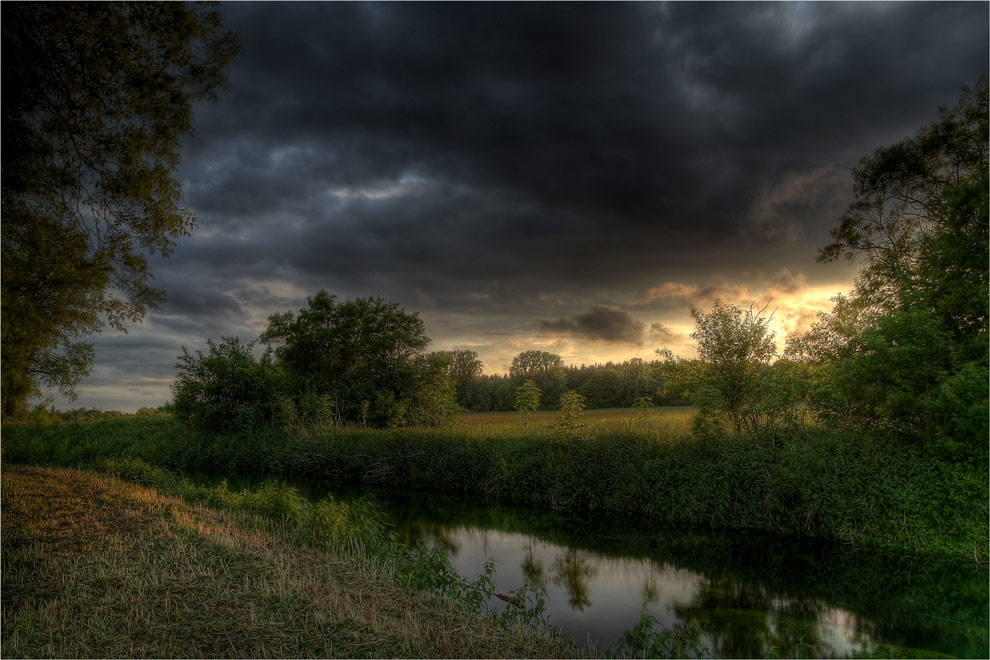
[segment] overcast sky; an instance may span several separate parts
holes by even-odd
[[[771,302],[779,338],[806,327],[833,295],[850,288],[857,266],[815,263],[815,254],[851,199],[851,167],[873,150],[911,135],[988,69],[988,3],[882,3],[393,4],[225,3],[220,10],[242,41],[242,53],[229,70],[230,87],[217,102],[196,105],[194,135],[185,139],[180,177],[187,205],[199,216],[199,228],[178,242],[173,258],[154,265],[155,284],[165,290],[168,301],[125,335],[108,332],[94,339],[97,360],[75,403],[56,399],[59,408],[86,406],[129,411],[166,402],[180,348],[202,349],[207,338],[257,339],[271,313],[297,310],[321,287],[343,299],[376,294],[422,316],[433,348],[477,350],[488,372],[501,372],[522,349],[558,352],[569,364],[646,357],[663,345],[688,358],[694,353],[689,305],[709,306],[717,298],[744,305]]]

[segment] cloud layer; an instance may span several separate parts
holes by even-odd
[[[914,132],[986,69],[988,5],[984,3],[637,3],[624,4],[224,3],[220,9],[244,45],[221,100],[195,107],[195,134],[186,139],[181,177],[186,203],[199,215],[200,227],[154,270],[169,300],[129,335],[156,342],[152,353],[113,335],[97,341],[97,372],[81,387],[82,403],[98,406],[116,386],[122,403],[146,370],[166,374],[182,344],[200,348],[209,336],[256,337],[270,313],[295,309],[322,287],[344,298],[377,294],[422,314],[435,347],[478,349],[489,370],[500,370],[520,348],[554,349],[573,362],[646,354],[661,336],[688,349],[686,305],[744,299],[767,289],[811,303],[798,292],[849,286],[852,269],[814,263],[814,252],[851,198],[849,170],[860,157]],[[793,291],[765,274],[786,272],[799,281]]]

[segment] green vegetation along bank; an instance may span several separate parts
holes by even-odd
[[[644,526],[669,524],[714,529],[748,529],[838,541],[857,546],[882,547],[905,552],[940,552],[985,563],[988,552],[988,479],[985,461],[953,462],[934,460],[916,447],[869,437],[810,431],[785,441],[751,437],[661,439],[632,431],[601,430],[564,441],[537,433],[482,435],[469,429],[340,429],[308,434],[270,428],[233,435],[197,433],[166,415],[57,426],[7,425],[4,429],[4,460],[16,462],[86,467],[101,459],[129,457],[172,469],[307,476],[339,483],[386,485],[395,488],[447,493],[488,502],[499,502],[584,515],[622,518]]]
[[[402,584],[401,573],[355,551],[343,540],[364,524],[362,514],[336,502],[319,506],[295,501],[289,489],[271,488],[236,494],[216,489],[198,489],[138,462],[125,461],[103,467],[125,472],[127,477],[159,482],[166,491],[183,486],[183,499],[115,478],[76,471],[3,465],[3,549],[2,655],[10,657],[574,657],[577,649],[560,639],[528,632],[518,623],[508,625],[470,610],[470,589],[453,599]],[[202,499],[225,508],[212,508],[187,500]]]

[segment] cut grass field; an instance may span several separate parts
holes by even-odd
[[[401,587],[366,563],[327,552],[283,543],[255,516],[208,508],[110,477],[73,470],[4,465],[2,479],[2,657],[572,657],[577,649],[559,640],[500,628],[491,620],[432,594]]]
[[[639,410],[632,408],[613,408],[585,410],[581,413],[580,421],[589,425],[594,431],[611,431],[658,432],[665,435],[687,436],[690,432],[691,421],[697,411],[696,407],[690,406],[651,407],[645,415]],[[483,433],[517,432],[522,433],[528,423],[530,430],[541,430],[560,416],[559,410],[530,412],[526,423],[524,415],[516,411],[504,412],[464,413],[458,416],[456,426],[475,429]]]

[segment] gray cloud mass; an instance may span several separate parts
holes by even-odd
[[[550,335],[567,335],[582,338],[593,342],[600,341],[638,346],[643,344],[645,324],[632,318],[630,314],[617,307],[607,306],[597,306],[585,313],[579,314],[570,319],[562,318],[555,321],[540,321],[538,325],[541,332]]]
[[[179,174],[186,203],[199,216],[199,227],[153,270],[168,299],[128,336],[155,339],[153,351],[112,335],[98,338],[95,376],[80,387],[81,403],[135,409],[150,397],[125,406],[127,388],[150,392],[142,372],[167,373],[182,345],[202,349],[207,338],[230,334],[253,340],[272,312],[294,310],[321,287],[343,298],[376,294],[422,314],[435,348],[475,348],[490,370],[498,370],[532,339],[572,360],[595,359],[594,346],[644,350],[684,333],[686,303],[729,282],[752,288],[782,271],[801,275],[804,287],[848,284],[854,269],[814,263],[815,252],[852,198],[849,171],[861,157],[913,133],[987,70],[988,3],[221,3],[226,25],[241,35],[242,53],[229,70],[229,89],[215,102],[197,103]]]

